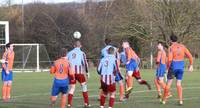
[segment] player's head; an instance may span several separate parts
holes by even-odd
[[[111,43],[111,39],[107,38],[104,40],[105,45],[110,45]]]
[[[128,40],[123,40],[122,43],[122,47],[125,48],[130,47]]]
[[[67,51],[67,49],[65,48],[61,48],[58,54],[58,58],[65,57],[66,57]]]
[[[108,54],[114,55],[113,54],[115,53],[115,49],[112,47],[111,46],[108,50]]]
[[[79,48],[83,47],[82,46],[80,41],[76,41],[74,44],[74,47]]]
[[[164,48],[164,43],[160,41],[158,41],[157,47],[159,50],[163,50]]]
[[[6,50],[10,50],[13,51],[14,47],[13,48],[13,43],[10,42],[6,44]]]
[[[172,42],[177,42],[178,40],[177,36],[173,34],[170,36],[171,43]]]

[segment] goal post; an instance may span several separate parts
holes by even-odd
[[[0,43],[3,44],[9,43],[9,22],[7,21],[0,21],[0,40],[1,42]]]

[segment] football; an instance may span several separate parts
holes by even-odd
[[[74,38],[79,39],[81,38],[81,33],[79,31],[75,31],[73,34]]]

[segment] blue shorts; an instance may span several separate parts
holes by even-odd
[[[169,79],[173,79],[175,76],[177,80],[182,80],[184,71],[184,61],[172,61],[172,63],[171,63],[169,71],[167,77]]]
[[[2,81],[12,81],[13,79],[13,72],[11,71],[10,70],[9,74],[6,74],[6,72],[3,68],[2,71]]]
[[[166,64],[160,64],[156,71],[156,77],[164,77],[165,72],[166,68]]]
[[[54,78],[54,81],[51,94],[52,96],[56,96],[61,92],[63,94],[67,94],[68,90],[69,80],[69,78],[61,80]]]
[[[117,72],[115,79],[116,83],[117,82],[121,80],[123,80],[123,78],[120,72]]]
[[[134,72],[138,67],[138,65],[134,59],[131,59],[129,64],[126,64],[126,70],[127,72],[130,71]]]
[[[175,76],[177,80],[182,80],[183,78],[183,76],[184,70],[182,69],[171,70],[173,69],[169,70],[167,77],[169,79],[173,79]]]

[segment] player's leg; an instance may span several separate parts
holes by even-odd
[[[151,90],[151,86],[150,85],[147,81],[142,79],[140,73],[140,71],[139,70],[135,70],[135,72],[133,72],[132,76],[135,78],[140,85],[146,85],[147,86],[149,90]]]
[[[162,101],[163,105],[164,104],[166,103],[167,97],[169,95],[171,84],[172,86],[173,79],[168,79],[168,81],[165,87],[164,92],[164,93]]]
[[[107,92],[103,92],[101,95],[100,100],[100,108],[104,108],[106,98],[107,94]]]
[[[6,101],[6,96],[7,86],[8,82],[6,76],[7,76],[5,71],[6,70],[2,69],[2,74],[1,72],[3,84],[2,85],[2,97],[3,101]]]
[[[12,81],[10,81],[12,80],[8,81],[6,93],[6,98],[8,101],[11,97],[11,93]]]
[[[85,75],[81,74],[80,74],[77,80],[78,80],[81,85],[83,98],[84,98],[84,103],[85,107],[90,107],[89,102],[88,92],[87,87]]]
[[[133,71],[128,71],[126,75],[126,86],[127,84],[126,94],[130,94],[131,91],[133,87],[133,79],[132,75]]]
[[[55,108],[55,104],[57,99],[57,95],[58,95],[60,91],[59,92],[59,87],[55,82],[55,80],[52,88],[52,90],[50,100],[51,102],[49,108]]]
[[[155,85],[157,90],[158,96],[157,98],[161,98],[162,95],[160,87],[159,80],[160,79],[156,78],[154,80]]]
[[[81,83],[82,92],[84,100],[84,105],[87,106],[91,106],[89,104],[89,100],[87,87],[86,82],[82,82],[84,83]]]
[[[119,81],[119,85],[120,89],[119,87],[120,95],[120,101],[124,101],[124,85],[123,80],[121,80]]]
[[[8,82],[7,81],[3,81],[2,90],[2,97],[3,101],[6,101],[6,96],[7,86]]]
[[[179,104],[182,105],[183,104],[183,100],[182,89],[181,80],[177,80],[176,83],[177,90],[179,99]]]
[[[100,97],[100,108],[104,108],[104,106],[106,98],[108,92],[107,87],[107,85],[101,81],[101,87],[102,93]]]
[[[61,86],[63,87],[60,87],[60,90],[62,94],[61,97],[60,108],[65,108],[66,104],[66,101],[68,89],[69,83],[69,79],[65,79],[67,80],[64,80]]]
[[[75,89],[75,83],[72,83],[70,80],[70,89],[68,93],[68,107],[71,107],[72,106],[72,102],[73,96]]]
[[[119,87],[120,97],[120,101],[124,101],[124,87],[123,78],[120,72],[119,71],[116,75],[115,81],[119,83]]]
[[[115,91],[110,93],[109,106],[108,108],[113,108],[115,100],[115,96],[116,92]]]
[[[66,103],[66,99],[67,95],[66,94],[62,94],[61,97],[60,108],[65,108]]]
[[[135,60],[131,59],[129,63],[130,64],[126,64],[126,83],[127,87],[126,90],[126,94],[130,94],[131,91],[133,87],[133,79],[132,75],[134,71],[135,71],[137,67],[137,62],[136,64]]]
[[[177,78],[176,83],[177,91],[179,99],[179,104],[182,105],[183,104],[183,100],[182,89],[182,84],[181,83],[183,75],[183,70],[179,69],[181,70],[177,70],[176,80]]]

